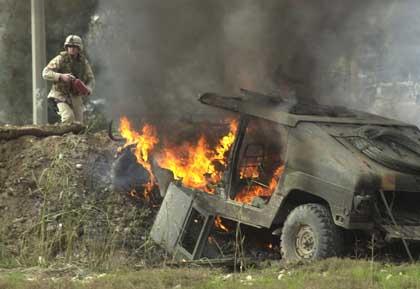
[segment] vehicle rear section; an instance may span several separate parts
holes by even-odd
[[[379,230],[379,236],[386,241],[401,239],[412,241],[420,241],[420,235],[420,133],[417,128],[408,126],[404,127],[394,127],[365,125],[367,126],[351,126],[329,131],[335,138],[352,152],[356,159],[360,159],[363,164],[369,168],[365,178],[361,177],[355,188],[351,218],[351,222],[369,224],[369,219],[373,221],[374,228]],[[371,228],[365,227],[365,231],[372,232]]]
[[[388,191],[381,191],[376,193],[376,201],[374,202],[375,222],[381,230],[386,241],[404,238],[404,239],[414,241],[420,241],[420,211],[419,207],[420,201],[420,192]]]

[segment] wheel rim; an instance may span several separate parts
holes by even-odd
[[[308,259],[312,257],[314,255],[315,247],[315,238],[314,233],[311,227],[307,225],[302,225],[299,229],[296,236],[296,252],[298,256],[304,259]]]

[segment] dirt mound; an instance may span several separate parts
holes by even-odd
[[[149,243],[147,236],[154,213],[152,207],[141,200],[132,198],[126,193],[116,193],[111,190],[111,170],[118,144],[110,140],[104,132],[92,134],[72,134],[44,137],[25,136],[6,141],[0,139],[0,265],[11,265],[15,264],[30,265],[62,260],[66,262],[74,260],[98,264],[103,264],[117,255],[127,257],[139,257],[148,253]],[[127,258],[119,258],[120,262],[125,262]]]

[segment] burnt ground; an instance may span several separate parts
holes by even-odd
[[[155,249],[147,237],[155,209],[143,199],[130,197],[126,192],[114,192],[111,188],[111,168],[115,157],[118,144],[110,140],[105,132],[91,134],[67,134],[63,136],[53,136],[40,138],[32,136],[25,136],[12,140],[0,140],[0,266],[27,265],[35,265],[40,263],[77,261],[91,265],[108,264],[112,261],[122,263],[134,260],[144,263],[153,259]]]

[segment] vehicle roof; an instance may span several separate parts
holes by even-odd
[[[300,103],[286,100],[279,97],[265,95],[263,94],[242,90],[245,95],[238,97],[232,97],[224,96],[214,93],[205,93],[200,96],[199,101],[204,104],[220,108],[231,111],[262,118],[292,127],[294,127],[300,122],[332,123],[339,124],[350,124],[394,126],[415,126],[403,122],[360,111],[348,109],[344,107],[334,106],[329,106],[316,104]]]

